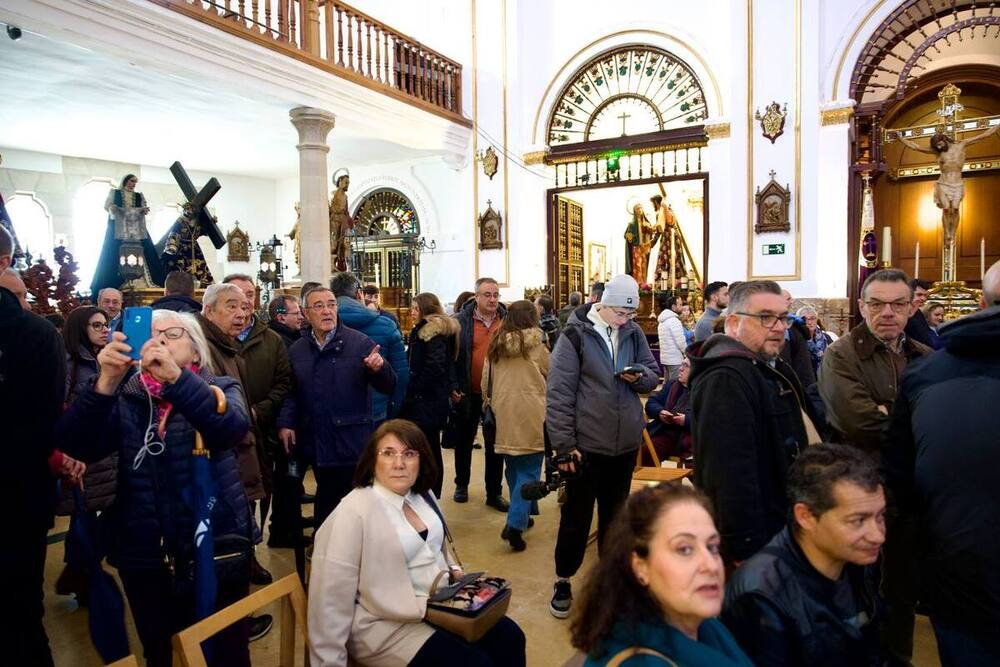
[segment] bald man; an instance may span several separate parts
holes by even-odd
[[[980,306],[982,310],[995,305],[1000,305],[1000,260],[991,266],[984,275],[983,282],[983,292],[981,297]]]

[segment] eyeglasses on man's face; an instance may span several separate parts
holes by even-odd
[[[637,313],[633,310],[623,309],[609,308],[609,310],[616,319],[628,320],[632,320],[637,317]]]
[[[161,335],[170,340],[176,340],[182,338],[187,333],[183,326],[176,326],[163,329],[154,329],[151,331],[153,339]]]
[[[419,459],[419,452],[413,449],[398,450],[391,448],[384,448],[377,451],[381,459],[388,461],[393,461],[399,458],[408,463]]]
[[[899,314],[907,312],[910,306],[910,302],[906,300],[900,300],[889,302],[885,302],[876,299],[872,299],[864,302],[868,309],[875,313],[879,313],[883,312],[887,305],[894,313]]]
[[[318,312],[325,310],[337,310],[337,303],[334,299],[333,301],[323,302],[319,302],[307,307],[312,310]]]
[[[761,326],[768,329],[772,329],[780,322],[783,327],[787,328],[791,326],[793,321],[793,316],[788,312],[776,315],[769,313],[759,313],[737,312],[733,314],[740,316],[756,318],[760,322]]]

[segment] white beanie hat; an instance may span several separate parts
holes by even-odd
[[[639,305],[639,294],[638,285],[634,278],[625,274],[621,274],[613,277],[610,281],[606,282],[604,292],[600,303],[605,306],[637,309]]]

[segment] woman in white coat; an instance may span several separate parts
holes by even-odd
[[[315,667],[347,667],[349,655],[353,663],[374,667],[424,667],[443,665],[524,667],[525,663],[525,636],[518,626],[506,616],[475,644],[423,622],[429,591],[439,572],[449,570],[461,577],[461,571],[446,549],[444,527],[430,489],[438,473],[425,434],[412,422],[397,419],[385,422],[372,435],[356,466],[354,491],[347,495],[317,531],[310,578],[308,621],[311,663]]]
[[[658,316],[658,331],[660,362],[664,371],[665,381],[677,380],[687,344],[684,327],[679,318],[679,312],[684,304],[682,297],[672,296],[662,296],[659,300],[660,312]]]

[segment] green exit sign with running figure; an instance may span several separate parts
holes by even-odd
[[[766,244],[762,246],[762,255],[781,255],[785,254],[785,244]]]

